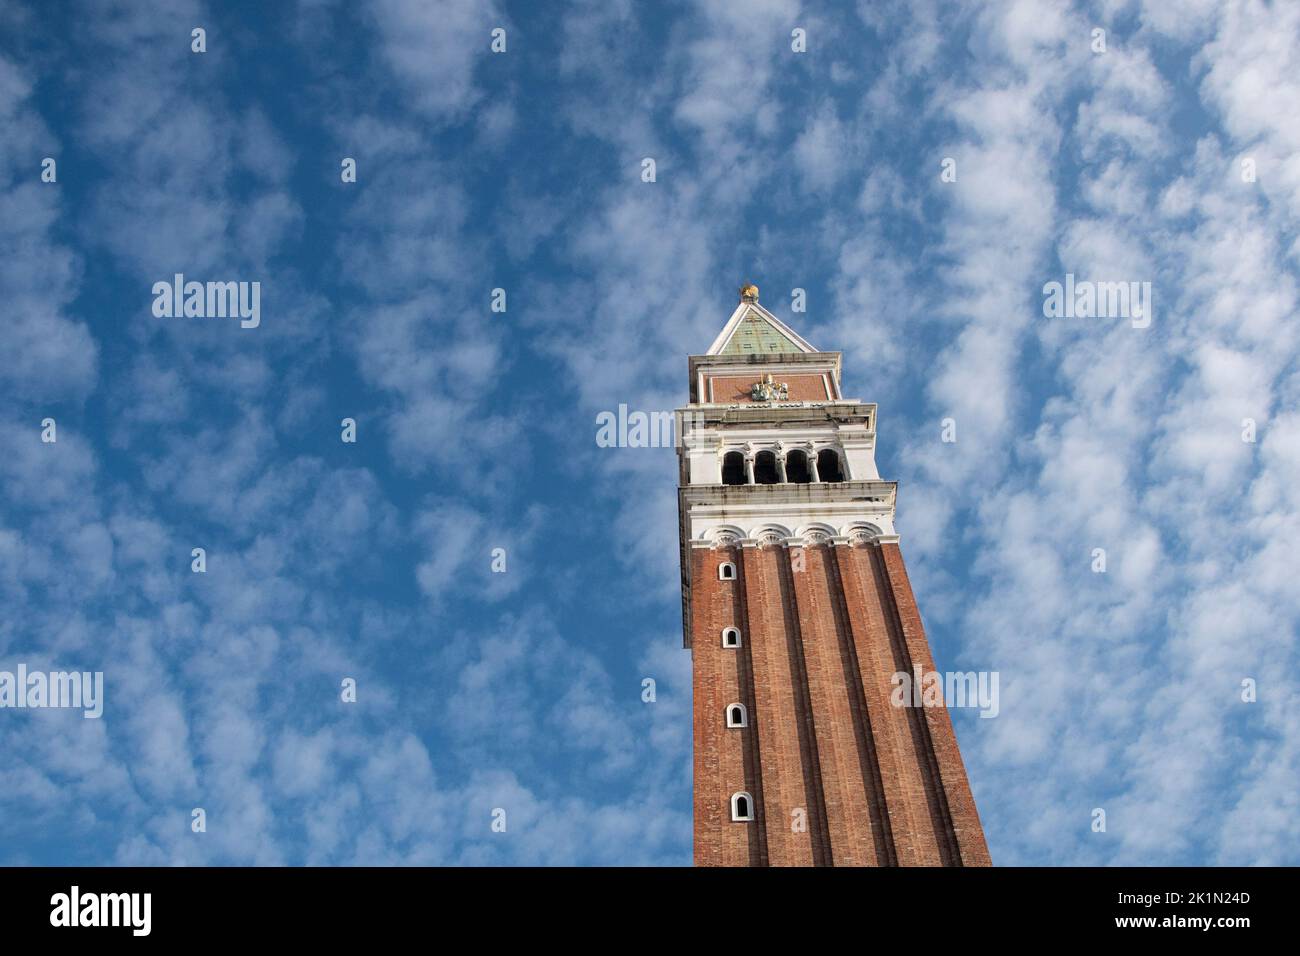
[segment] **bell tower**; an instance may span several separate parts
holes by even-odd
[[[677,411],[679,446],[679,511],[685,647],[693,654],[694,856],[696,865],[990,865],[989,855],[946,707],[891,700],[894,674],[934,673],[934,665],[894,530],[896,483],[880,479],[875,463],[876,405],[843,398],[840,389],[841,354],[819,351],[759,303],[757,286],[740,289],[740,302],[706,354],[689,357],[690,403]]]

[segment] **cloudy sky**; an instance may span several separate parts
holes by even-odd
[[[1300,4],[1187,0],[992,3],[580,2],[4,3],[0,12],[0,668],[103,670],[104,717],[66,710],[0,710],[0,864],[689,864],[691,857],[689,654],[681,648],[673,449],[598,448],[594,417],[606,409],[670,410],[686,400],[686,355],[705,351],[751,279],[767,305],[820,348],[844,350],[845,394],[880,403],[879,470],[900,483],[898,529],[940,668],[1000,672],[998,717],[955,712],[956,728],[995,864],[1300,864],[1300,659],[1300,326],[1297,307],[1300,201]],[[1065,277],[1152,283],[1154,319],[1044,317],[1042,288]],[[259,281],[261,322],[153,315],[154,282]],[[807,313],[791,313],[793,289],[807,290]]]

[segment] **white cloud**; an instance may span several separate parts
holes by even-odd
[[[368,10],[378,29],[382,56],[411,98],[412,107],[438,119],[456,119],[476,103],[482,95],[474,80],[475,71],[484,67],[490,56],[491,31],[499,27],[508,29],[510,25],[493,4],[471,0],[441,0],[433,4],[412,0],[381,0]]]

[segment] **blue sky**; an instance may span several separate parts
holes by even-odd
[[[0,448],[0,666],[104,671],[105,713],[0,710],[0,864],[687,864],[691,861],[689,654],[681,648],[673,449],[598,448],[595,415],[618,408],[668,410],[686,401],[686,355],[705,351],[733,308],[741,280],[818,348],[844,350],[844,393],[880,404],[879,470],[900,483],[898,530],[940,669],[998,670],[1002,700],[997,718],[953,715],[995,864],[1300,863],[1297,624],[1300,620],[1300,343],[1296,282],[1300,251],[1300,6],[1178,2],[807,5],[780,0],[647,4],[302,0],[296,3],[6,3],[0,6]],[[1153,283],[1153,322],[1044,318],[1041,289],[1065,276]],[[196,280],[261,282],[261,322],[152,316],[152,285],[179,272]],[[341,678],[357,680],[357,703],[340,701]],[[190,571],[193,547],[207,549],[207,573]],[[357,183],[340,181],[342,158],[356,158]],[[807,313],[791,314],[792,289],[807,290]],[[342,418],[357,420],[357,443],[340,441]],[[58,442],[40,442],[42,419],[56,419]],[[491,289],[506,289],[507,312],[490,311]],[[190,52],[193,28],[206,29],[206,53]],[[206,833],[190,832],[193,808],[207,811]],[[57,160],[57,182],[41,182],[43,158]]]

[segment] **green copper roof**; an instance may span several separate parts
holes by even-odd
[[[720,354],[788,353],[799,353],[804,351],[773,325],[751,310],[744,316],[731,337]]]

